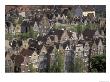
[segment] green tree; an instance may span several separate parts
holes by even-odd
[[[91,58],[91,70],[90,68],[91,72],[106,72],[106,55],[104,54],[100,55],[94,56]]]
[[[64,66],[64,58],[63,51],[61,50],[55,49],[55,60],[56,60],[53,65],[50,66],[50,72],[63,72]]]
[[[32,62],[30,65],[29,63],[29,68],[30,72],[36,72],[36,68],[34,68]]]
[[[24,40],[28,40],[26,39],[29,38],[29,33],[22,33],[21,36]]]
[[[74,72],[83,72],[84,66],[83,60],[79,57],[77,57],[76,59],[75,57],[74,66]]]
[[[69,19],[73,18],[73,14],[71,10],[69,10],[67,14],[68,19]]]
[[[81,31],[82,33],[82,26],[83,25],[79,24],[75,27],[76,29],[76,31],[80,33]]]
[[[33,30],[33,28],[31,27],[28,33],[29,33],[29,37],[32,38],[37,38],[38,32]]]

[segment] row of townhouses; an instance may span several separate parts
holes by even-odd
[[[6,50],[5,57],[5,71],[8,72],[31,72],[30,65],[35,69],[35,72],[47,72],[47,68],[57,62],[55,58],[55,50],[60,50],[64,52],[63,55],[64,60],[63,62],[64,66],[62,70],[64,72],[72,72],[71,70],[71,66],[75,64],[77,60],[77,58],[80,58],[83,62],[84,67],[82,71],[83,72],[88,72],[88,66],[90,65],[89,61],[92,56],[105,54],[106,52],[106,39],[105,35],[106,35],[105,31],[100,29],[94,30],[92,30],[88,29],[83,32],[79,33],[70,31],[66,29],[59,30],[57,29],[50,29],[48,33],[46,35],[38,36],[37,39],[35,39],[29,38],[31,39],[21,41],[16,39],[11,42],[7,41],[9,42],[8,46],[12,46]],[[73,72],[77,72],[74,68],[72,68]]]

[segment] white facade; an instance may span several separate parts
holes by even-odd
[[[33,65],[34,68],[38,68],[38,55],[34,50],[34,52],[31,57],[30,61]]]
[[[83,11],[82,15],[85,16],[87,16],[89,14],[93,14],[95,18],[95,11]]]

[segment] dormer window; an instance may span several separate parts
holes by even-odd
[[[41,45],[43,43],[40,41],[39,40],[38,45]]]
[[[44,52],[43,50],[42,55],[45,55],[45,51]]]
[[[78,51],[81,51],[79,48]]]

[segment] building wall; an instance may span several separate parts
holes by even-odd
[[[86,16],[90,13],[94,13],[93,14],[95,18],[95,11],[85,11],[85,13],[84,11],[82,15],[85,16]]]

